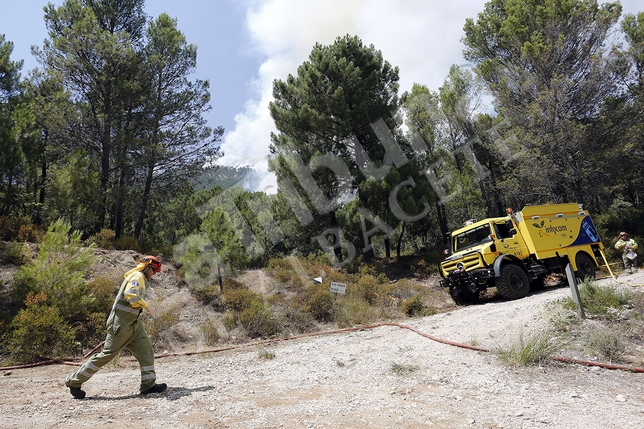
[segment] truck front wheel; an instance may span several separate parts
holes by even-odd
[[[501,276],[496,278],[496,284],[498,292],[503,298],[511,300],[522,298],[528,295],[529,291],[529,281],[527,276],[523,269],[517,265],[513,264],[506,264],[501,267]]]
[[[474,304],[479,301],[479,292],[472,292],[463,287],[458,289],[454,288],[450,288],[450,294],[452,298],[457,305],[463,305]]]
[[[577,270],[576,275],[583,280],[589,277],[593,279],[596,278],[595,265],[591,257],[587,254],[583,252],[578,252],[575,257],[575,261],[577,266]]]

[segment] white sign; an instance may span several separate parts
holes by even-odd
[[[330,291],[330,292],[335,293],[345,294],[346,292],[346,284],[335,282],[331,282]]]

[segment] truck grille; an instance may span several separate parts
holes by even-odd
[[[475,253],[466,254],[461,258],[449,261],[445,261],[440,265],[446,275],[458,269],[459,268],[458,263],[463,264],[463,268],[468,272],[474,269],[484,267],[484,265],[480,253],[474,252]]]

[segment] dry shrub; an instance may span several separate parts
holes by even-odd
[[[116,235],[114,231],[110,229],[104,229],[106,228],[100,230],[97,234],[93,235],[88,241],[103,249],[110,249],[114,248],[114,240]]]
[[[222,290],[238,289],[247,288],[244,284],[238,281],[228,277],[224,278],[222,278]]]
[[[296,332],[301,333],[310,332],[315,329],[315,319],[311,313],[297,301],[294,300],[290,301],[285,314],[285,325]]]
[[[506,363],[512,366],[518,366],[541,365],[552,355],[561,349],[566,344],[557,334],[551,331],[541,331],[525,335],[522,330],[517,341],[508,345],[499,347],[497,351],[498,356]]]
[[[203,338],[204,344],[209,345],[207,346],[212,346],[218,343],[220,337],[219,332],[217,328],[216,322],[212,317],[203,323],[200,328],[200,332]]]
[[[140,251],[141,248],[139,240],[134,237],[130,236],[125,236],[114,239],[113,246],[115,250],[129,250]]]
[[[368,274],[360,277],[356,286],[355,286],[353,294],[357,295],[361,299],[368,303],[370,305],[374,305],[381,299],[381,295],[379,291],[381,284],[378,278],[372,275]]]
[[[170,303],[160,302],[155,308],[155,312],[153,316],[148,316],[144,321],[145,328],[153,344],[159,339],[162,332],[169,329],[178,322],[180,313],[183,306],[181,302]]]
[[[76,327],[76,339],[80,342],[84,349],[93,348],[105,338],[107,314],[104,312],[98,312],[94,313],[90,313],[82,323],[78,323]]]
[[[248,308],[250,308],[253,302],[258,302],[262,303],[262,297],[259,295],[247,289],[241,288],[239,289],[225,289],[223,293],[223,306],[227,309],[234,311],[238,313]]]
[[[406,315],[410,317],[425,316],[436,313],[435,309],[427,307],[423,304],[422,295],[419,293],[410,298],[404,300],[402,304],[401,309]]]
[[[19,231],[17,235],[17,241],[25,242],[38,243],[42,242],[45,232],[40,228],[30,223],[21,225]]]
[[[624,340],[618,333],[608,328],[591,329],[588,334],[587,345],[589,352],[599,355],[601,358],[606,359],[610,362],[622,362],[626,354],[627,348],[626,342]]]
[[[311,314],[316,320],[326,322],[330,320],[333,312],[334,300],[333,294],[322,283],[317,285],[312,285],[308,287],[306,292],[302,297],[303,305],[307,312]]]
[[[235,312],[230,310],[225,312],[222,318],[222,322],[225,328],[229,331],[231,331],[236,328],[237,324],[237,316]]]
[[[24,225],[29,225],[32,223],[28,217],[8,216],[0,216],[0,240],[5,241],[15,241],[17,238],[21,228]]]
[[[303,280],[299,274],[294,269],[291,263],[288,259],[282,258],[274,258],[269,261],[268,266],[268,271],[274,279],[285,285],[288,289],[301,290],[304,286]]]
[[[366,302],[359,298],[349,296],[345,296],[338,300],[338,307],[335,313],[335,321],[339,327],[346,327],[367,324],[372,322],[382,316],[382,312],[380,308],[371,306]]]
[[[205,305],[210,304],[221,296],[220,288],[218,284],[213,284],[206,287],[190,288],[191,294],[200,302]]]
[[[277,334],[281,329],[281,324],[277,317],[275,317],[270,309],[267,309],[261,301],[253,301],[250,306],[242,311],[239,316],[239,321],[246,330],[248,335],[252,338],[262,337],[266,338]]]

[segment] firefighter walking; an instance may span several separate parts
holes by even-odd
[[[81,388],[82,384],[88,380],[102,367],[117,357],[124,348],[130,351],[139,363],[141,374],[140,394],[146,394],[162,392],[168,387],[165,383],[156,384],[156,375],[154,365],[154,355],[151,341],[139,318],[141,311],[146,310],[152,315],[154,311],[151,305],[145,300],[146,292],[145,281],[161,270],[161,263],[155,256],[145,256],[138,261],[137,267],[127,272],[118,293],[107,321],[107,333],[105,342],[101,351],[95,354],[75,372],[69,375],[66,380],[66,385],[75,399],[83,399],[86,394]]]

